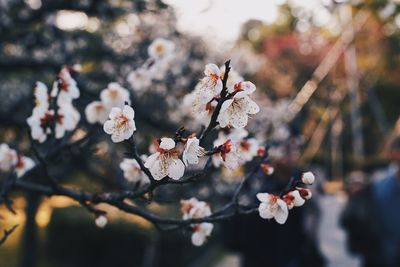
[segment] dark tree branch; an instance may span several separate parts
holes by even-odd
[[[227,99],[227,95],[228,91],[227,86],[227,82],[229,75],[230,69],[230,60],[229,60],[225,62],[225,71],[222,83],[223,83],[223,88],[221,92],[221,96],[214,111],[212,115],[209,123],[207,127],[201,134],[199,138],[201,146],[202,144],[203,146],[205,139],[208,135],[217,125],[217,121],[219,113],[222,107],[223,102]]]
[[[0,246],[4,244],[8,238],[15,230],[19,225],[17,224],[15,225],[9,229],[7,230],[8,229],[3,230],[3,236],[0,240]]]

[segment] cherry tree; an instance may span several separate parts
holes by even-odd
[[[251,81],[245,81],[232,67],[229,59],[221,68],[215,64],[207,64],[204,68],[204,75],[192,91],[185,96],[176,96],[175,103],[180,103],[185,115],[192,117],[191,125],[179,127],[176,131],[160,136],[152,136],[150,141],[140,136],[142,125],[135,121],[135,112],[143,90],[150,90],[154,79],[161,80],[176,62],[175,44],[168,39],[156,38],[148,47],[149,58],[142,65],[127,75],[126,79],[131,88],[127,89],[121,84],[112,81],[97,95],[92,95],[91,100],[82,111],[76,104],[80,96],[80,86],[74,78],[79,74],[79,66],[63,66],[50,89],[44,83],[37,81],[33,94],[35,106],[26,121],[29,126],[30,148],[32,155],[4,143],[0,145],[0,172],[8,177],[1,185],[1,201],[13,212],[11,192],[17,190],[36,193],[45,196],[63,196],[74,200],[94,216],[94,222],[100,228],[108,226],[107,212],[97,206],[103,203],[113,206],[124,212],[139,216],[152,223],[161,230],[184,228],[191,232],[192,245],[201,246],[211,237],[215,223],[242,214],[258,213],[262,219],[273,219],[280,224],[285,223],[292,208],[302,206],[313,194],[306,187],[314,182],[315,178],[311,172],[305,172],[301,178],[293,178],[282,192],[258,192],[255,196],[259,202],[245,203],[241,198],[245,184],[252,183],[260,172],[266,178],[274,172],[268,158],[269,150],[268,142],[256,139],[257,133],[249,133],[245,128],[254,115],[263,112],[253,97],[256,87]],[[111,164],[120,168],[126,183],[117,190],[96,192],[76,186],[69,186],[49,169],[62,167],[63,161],[54,162],[54,158],[79,151],[88,151],[104,142],[109,143],[110,150],[117,146],[126,150],[125,157],[118,162],[113,160]],[[227,202],[215,195],[211,200],[209,204],[196,189],[202,180],[212,179],[219,180],[225,171],[232,172],[239,168],[244,169],[243,174],[230,193]],[[148,208],[149,203],[162,203],[160,195],[181,208],[181,217],[161,215]],[[182,195],[169,193],[162,188],[178,187],[185,184],[194,190]],[[4,234],[5,239],[14,228]]]

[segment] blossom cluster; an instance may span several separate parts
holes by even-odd
[[[295,207],[299,207],[303,205],[305,201],[311,198],[312,194],[310,190],[303,187],[299,186],[294,189],[288,192],[281,196],[268,193],[259,193],[256,195],[259,201],[261,202],[258,209],[260,217],[264,219],[270,219],[274,218],[276,222],[280,224],[284,224],[288,217],[289,210]],[[313,183],[316,177],[310,172],[304,172],[301,178],[303,185],[309,185]]]
[[[161,184],[157,182],[163,179],[180,180],[184,175],[189,165],[200,165],[202,158],[209,157],[215,169],[222,166],[231,171],[237,169],[252,161],[256,157],[264,157],[265,149],[256,138],[245,129],[251,116],[257,114],[261,108],[251,99],[257,87],[251,82],[245,81],[233,68],[225,69],[229,64],[220,68],[214,64],[206,64],[204,72],[204,76],[195,87],[194,91],[185,97],[183,106],[190,105],[194,116],[208,128],[199,133],[189,132],[183,128],[176,133],[174,138],[164,136],[152,143],[149,155],[139,156],[135,153],[134,159],[125,157],[119,165],[127,182],[140,186],[151,183],[150,187]],[[66,132],[74,130],[80,120],[80,115],[73,105],[73,101],[79,98],[80,92],[71,74],[72,69],[65,66],[60,72],[50,93],[45,84],[38,81],[35,90],[35,106],[28,121],[33,139],[42,142],[46,141],[47,136],[54,133],[55,138],[62,138]],[[114,143],[126,141],[134,145],[132,137],[136,129],[134,108],[130,104],[130,92],[117,83],[113,82],[100,92],[100,99],[89,103],[85,109],[86,121],[90,124],[100,124]],[[315,178],[311,172],[303,173],[302,181],[291,186],[290,190],[278,195],[267,193],[260,193],[256,195],[260,203],[258,210],[261,218],[268,219],[274,218],[280,224],[286,222],[290,208],[302,206],[311,196],[311,191],[303,186],[313,183]],[[175,44],[165,39],[155,39],[148,49],[149,58],[142,67],[130,74],[128,79],[134,90],[149,86],[153,79],[161,79],[173,57]],[[0,147],[0,170],[5,171],[15,170],[19,177],[35,165],[31,159],[20,155],[3,143]],[[192,198],[180,201],[184,220],[207,218],[212,215],[210,206],[206,202]],[[213,230],[213,224],[208,222],[191,224],[192,234],[192,243],[197,246],[203,245]],[[216,139],[212,142],[212,148],[206,149],[203,145],[205,133],[219,125],[221,129]],[[265,161],[258,166],[267,175],[273,174],[273,167]],[[100,227],[107,225],[107,217],[101,213],[96,215],[96,224]]]
[[[72,101],[80,97],[80,92],[75,81],[71,75],[72,68],[68,66],[64,66],[58,74],[58,79],[53,84],[51,93],[43,82],[37,82],[34,92],[35,104],[32,114],[27,120],[28,125],[30,126],[32,138],[41,143],[45,142],[48,135],[55,133],[54,134],[57,139],[62,139],[67,131],[71,131],[75,129],[80,119],[80,114],[77,109],[73,106]]]
[[[206,202],[197,200],[196,198],[191,198],[187,200],[181,200],[181,211],[183,215],[183,220],[193,219],[197,219],[206,217],[212,214],[210,206]],[[214,226],[212,223],[204,222],[197,224],[192,224],[191,227],[193,231],[191,238],[192,243],[196,246],[200,246],[203,245],[207,238],[210,236]]]
[[[255,92],[256,88],[254,84],[248,81],[244,81],[242,77],[233,70],[231,70],[226,83],[227,94],[227,98],[223,103],[217,118],[217,121],[222,128],[231,127],[238,129],[243,128],[247,125],[249,116],[256,114],[260,111],[259,106],[249,97]],[[219,68],[216,64],[207,64],[204,71],[205,77],[200,80],[194,91],[186,96],[184,100],[186,106],[192,106],[192,115],[205,125],[208,122],[216,106],[218,101],[222,97],[226,97],[221,95],[223,91],[223,80],[225,72],[225,68],[223,67]]]
[[[127,80],[135,91],[140,92],[147,88],[152,84],[152,80],[162,80],[170,65],[174,55],[175,45],[174,43],[168,40],[161,38],[156,38],[150,45],[148,48],[148,52],[149,58],[142,66],[128,74]]]
[[[28,170],[32,169],[35,165],[34,161],[30,158],[26,156],[17,153],[17,151],[11,148],[7,145],[7,144],[4,143],[0,144],[0,172],[9,172],[14,171],[16,175],[18,178],[23,176]]]

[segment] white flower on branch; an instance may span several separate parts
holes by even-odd
[[[272,175],[274,172],[274,167],[267,163],[262,163],[261,165],[260,163],[260,167],[263,172],[267,175]]]
[[[74,130],[79,122],[80,118],[80,113],[71,105],[66,104],[61,106],[60,106],[57,112],[57,116],[55,132],[55,137],[58,139],[64,137],[66,131],[70,131]],[[54,117],[54,112],[53,115]]]
[[[43,83],[39,81],[37,81],[36,84],[36,86],[34,90],[35,104],[35,106],[33,110],[33,114],[37,113],[41,113],[44,111],[48,110],[49,108],[50,103],[49,102],[50,97],[47,86]]]
[[[196,119],[196,121],[206,126],[209,122],[211,118],[212,114],[215,109],[217,105],[217,101],[215,100],[211,100],[211,101],[207,103],[203,103],[200,101],[199,94],[200,94],[199,89],[199,85],[197,85],[194,91],[184,97],[183,102],[182,108],[182,112],[186,112],[187,109],[191,110],[191,116]]]
[[[305,199],[306,200],[307,200],[311,199],[312,195],[312,194],[311,190],[310,190],[306,188],[297,187],[296,189],[299,191],[301,197]]]
[[[230,139],[226,140],[220,147],[219,145],[219,153],[214,154],[212,160],[213,163],[215,167],[220,167],[221,163],[225,165],[224,166],[230,170],[233,170],[240,166],[239,165],[243,161],[237,152],[237,149]],[[214,145],[216,144],[215,142]]]
[[[197,90],[199,100],[201,103],[206,104],[211,101],[214,97],[218,97],[220,93],[222,90],[223,84],[221,78],[221,72],[218,66],[214,64],[207,64],[205,68],[204,73],[206,75],[199,83],[198,92]]]
[[[254,157],[258,155],[259,145],[258,141],[254,138],[250,138],[248,139],[244,139],[237,145],[238,149],[238,153],[242,159],[246,162],[247,162],[251,161]]]
[[[133,134],[136,129],[134,118],[134,111],[132,107],[125,105],[122,109],[118,107],[112,108],[109,115],[109,119],[104,124],[103,128],[106,133],[111,135],[111,138],[114,143],[121,142],[130,138]]]
[[[8,172],[9,171],[17,164],[18,160],[17,152],[13,149],[10,148],[7,144],[3,143],[1,144],[0,145],[0,171]]]
[[[47,135],[52,133],[52,127],[55,122],[55,137],[58,139],[62,138],[65,134],[66,131],[71,131],[75,129],[80,119],[80,115],[78,111],[71,105],[64,105],[58,109],[56,118],[55,113],[53,110],[45,110],[40,113],[32,114],[33,115],[26,120],[31,129],[31,135],[33,139],[38,141],[42,143],[47,140]]]
[[[175,147],[175,143],[173,139],[164,137],[162,138],[156,153],[149,156],[145,162],[145,167],[149,169],[151,173],[155,180],[160,180],[165,177],[168,176],[173,179],[176,180],[180,179],[183,176],[185,167],[184,163],[179,159],[179,151]]]
[[[189,137],[185,145],[185,148],[183,152],[182,159],[186,166],[189,164],[198,164],[199,162],[199,158],[203,157],[205,154],[205,149],[199,145],[199,139],[196,137]]]
[[[18,156],[18,161],[15,167],[15,171],[18,178],[23,176],[24,174],[35,166],[35,162],[30,158],[25,156]]]
[[[256,195],[259,201],[261,202],[258,209],[260,217],[264,219],[270,219],[274,218],[276,222],[280,224],[284,224],[286,221],[288,217],[288,208],[286,203],[281,199],[277,196],[272,194],[266,193],[259,193]]]
[[[161,60],[170,58],[173,53],[175,48],[175,44],[172,42],[168,40],[161,38],[156,38],[151,44],[148,48],[148,53],[150,57],[156,60]]]
[[[34,140],[36,140],[41,143],[45,142],[47,138],[47,134],[51,134],[51,127],[54,116],[54,112],[52,111],[43,110],[39,113],[40,112],[34,112],[31,117],[27,118],[27,122],[30,127],[31,131],[31,135]]]
[[[53,83],[53,89],[52,87],[51,97],[55,97],[59,96],[57,100],[59,105],[64,103],[69,104],[70,104],[73,99],[75,99],[79,98],[80,94],[80,92],[76,82],[72,77],[70,73],[70,71],[67,66],[63,66],[61,70],[58,75],[58,80]]]
[[[100,92],[100,96],[101,102],[106,106],[104,107],[111,108],[115,107],[122,108],[125,104],[125,102],[130,103],[129,93],[127,89],[124,88],[114,81],[113,83],[109,83],[106,89],[102,90],[101,94]]]
[[[187,200],[181,200],[181,211],[183,215],[183,220],[203,218],[209,216],[212,214],[210,206],[204,201],[198,201],[195,197]],[[195,246],[199,246],[203,245],[209,235],[210,236],[213,229],[213,223],[201,223],[199,224],[195,224],[191,225],[193,230],[193,233],[191,238],[192,242]]]
[[[184,220],[196,218],[201,218],[209,216],[212,215],[210,205],[203,201],[200,201],[196,198],[192,197],[192,198],[185,200],[181,200],[181,211],[183,215]]]
[[[120,167],[123,171],[124,176],[126,180],[132,183],[137,183],[137,182],[141,185],[149,183],[150,181],[146,174],[143,173],[138,162],[134,159],[129,159],[126,158],[120,163]]]
[[[191,237],[191,242],[192,240],[193,245],[198,246],[202,246],[205,242],[208,236],[209,237],[210,236],[214,226],[213,225],[212,223],[200,223],[202,224],[197,224],[193,226],[193,233]]]
[[[294,207],[298,207],[302,206],[305,202],[305,199],[301,197],[300,193],[298,190],[294,190],[294,191],[289,192],[283,196],[283,199],[284,201],[287,205],[289,209],[292,209]]]
[[[315,179],[315,177],[313,173],[309,171],[310,172],[307,172],[303,173],[301,179],[304,184],[308,185],[312,185],[314,183]]]
[[[248,117],[259,112],[259,107],[254,101],[250,99],[249,95],[255,91],[255,86],[250,82],[241,82],[235,85],[235,90],[234,94],[232,98],[225,101],[222,105],[221,110],[218,116],[217,120],[222,128],[229,127],[231,126],[235,128],[242,128],[246,126],[248,121]]]
[[[86,106],[85,111],[85,115],[88,122],[92,124],[97,123],[104,124],[104,122],[108,119],[108,115],[109,113],[107,108],[106,108],[102,102],[98,101],[93,101]]]

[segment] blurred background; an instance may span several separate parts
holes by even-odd
[[[400,255],[400,230],[394,226],[400,219],[393,213],[400,201],[399,173],[396,162],[400,162],[400,88],[400,0],[249,0],[245,1],[235,0],[90,0],[78,1],[56,0],[0,0],[0,140],[13,145],[29,155],[26,119],[34,106],[32,95],[36,80],[50,85],[63,64],[80,64],[81,72],[75,77],[82,92],[77,107],[82,114],[87,104],[110,82],[117,81],[135,95],[133,102],[143,152],[152,137],[174,132],[181,125],[192,125],[182,104],[183,97],[193,90],[208,62],[221,64],[231,58],[234,69],[257,86],[258,92],[256,101],[262,109],[251,121],[248,130],[258,138],[272,143],[271,155],[278,179],[288,179],[294,168],[315,171],[318,181],[313,190],[314,198],[283,228],[276,229],[272,222],[265,225],[267,240],[259,241],[265,254],[273,244],[296,252],[306,239],[310,239],[313,255],[308,255],[309,266],[385,266],[376,264],[388,260],[387,266],[400,266],[396,255]],[[0,206],[0,230],[19,224],[16,231],[0,249],[0,265],[9,267],[20,266],[205,266],[238,267],[251,253],[244,248],[253,234],[243,238],[237,231],[245,233],[254,224],[242,218],[218,225],[218,230],[203,248],[192,247],[186,232],[160,232],[143,219],[106,207],[110,222],[105,229],[98,229],[93,222],[92,216],[74,202],[62,197],[44,198],[17,191],[13,196],[16,216]],[[62,155],[52,171],[67,183],[91,190],[117,189],[126,183],[118,166],[125,152],[118,146],[114,149],[98,128],[94,138],[98,143],[84,151],[72,151],[72,157]],[[147,48],[156,37],[172,41],[175,46],[174,56],[163,78],[154,77],[146,86],[138,86],[138,79],[128,79],[148,60]],[[217,186],[222,193],[239,180],[228,173],[226,179]],[[286,255],[276,255],[271,266],[304,266],[296,263],[278,263]],[[175,210],[156,204],[152,209],[165,214],[174,214]],[[211,198],[203,185],[196,190]],[[368,244],[381,244],[378,249]],[[389,186],[388,178],[396,181]],[[232,230],[239,236],[232,238]],[[248,262],[246,266],[258,266]]]

